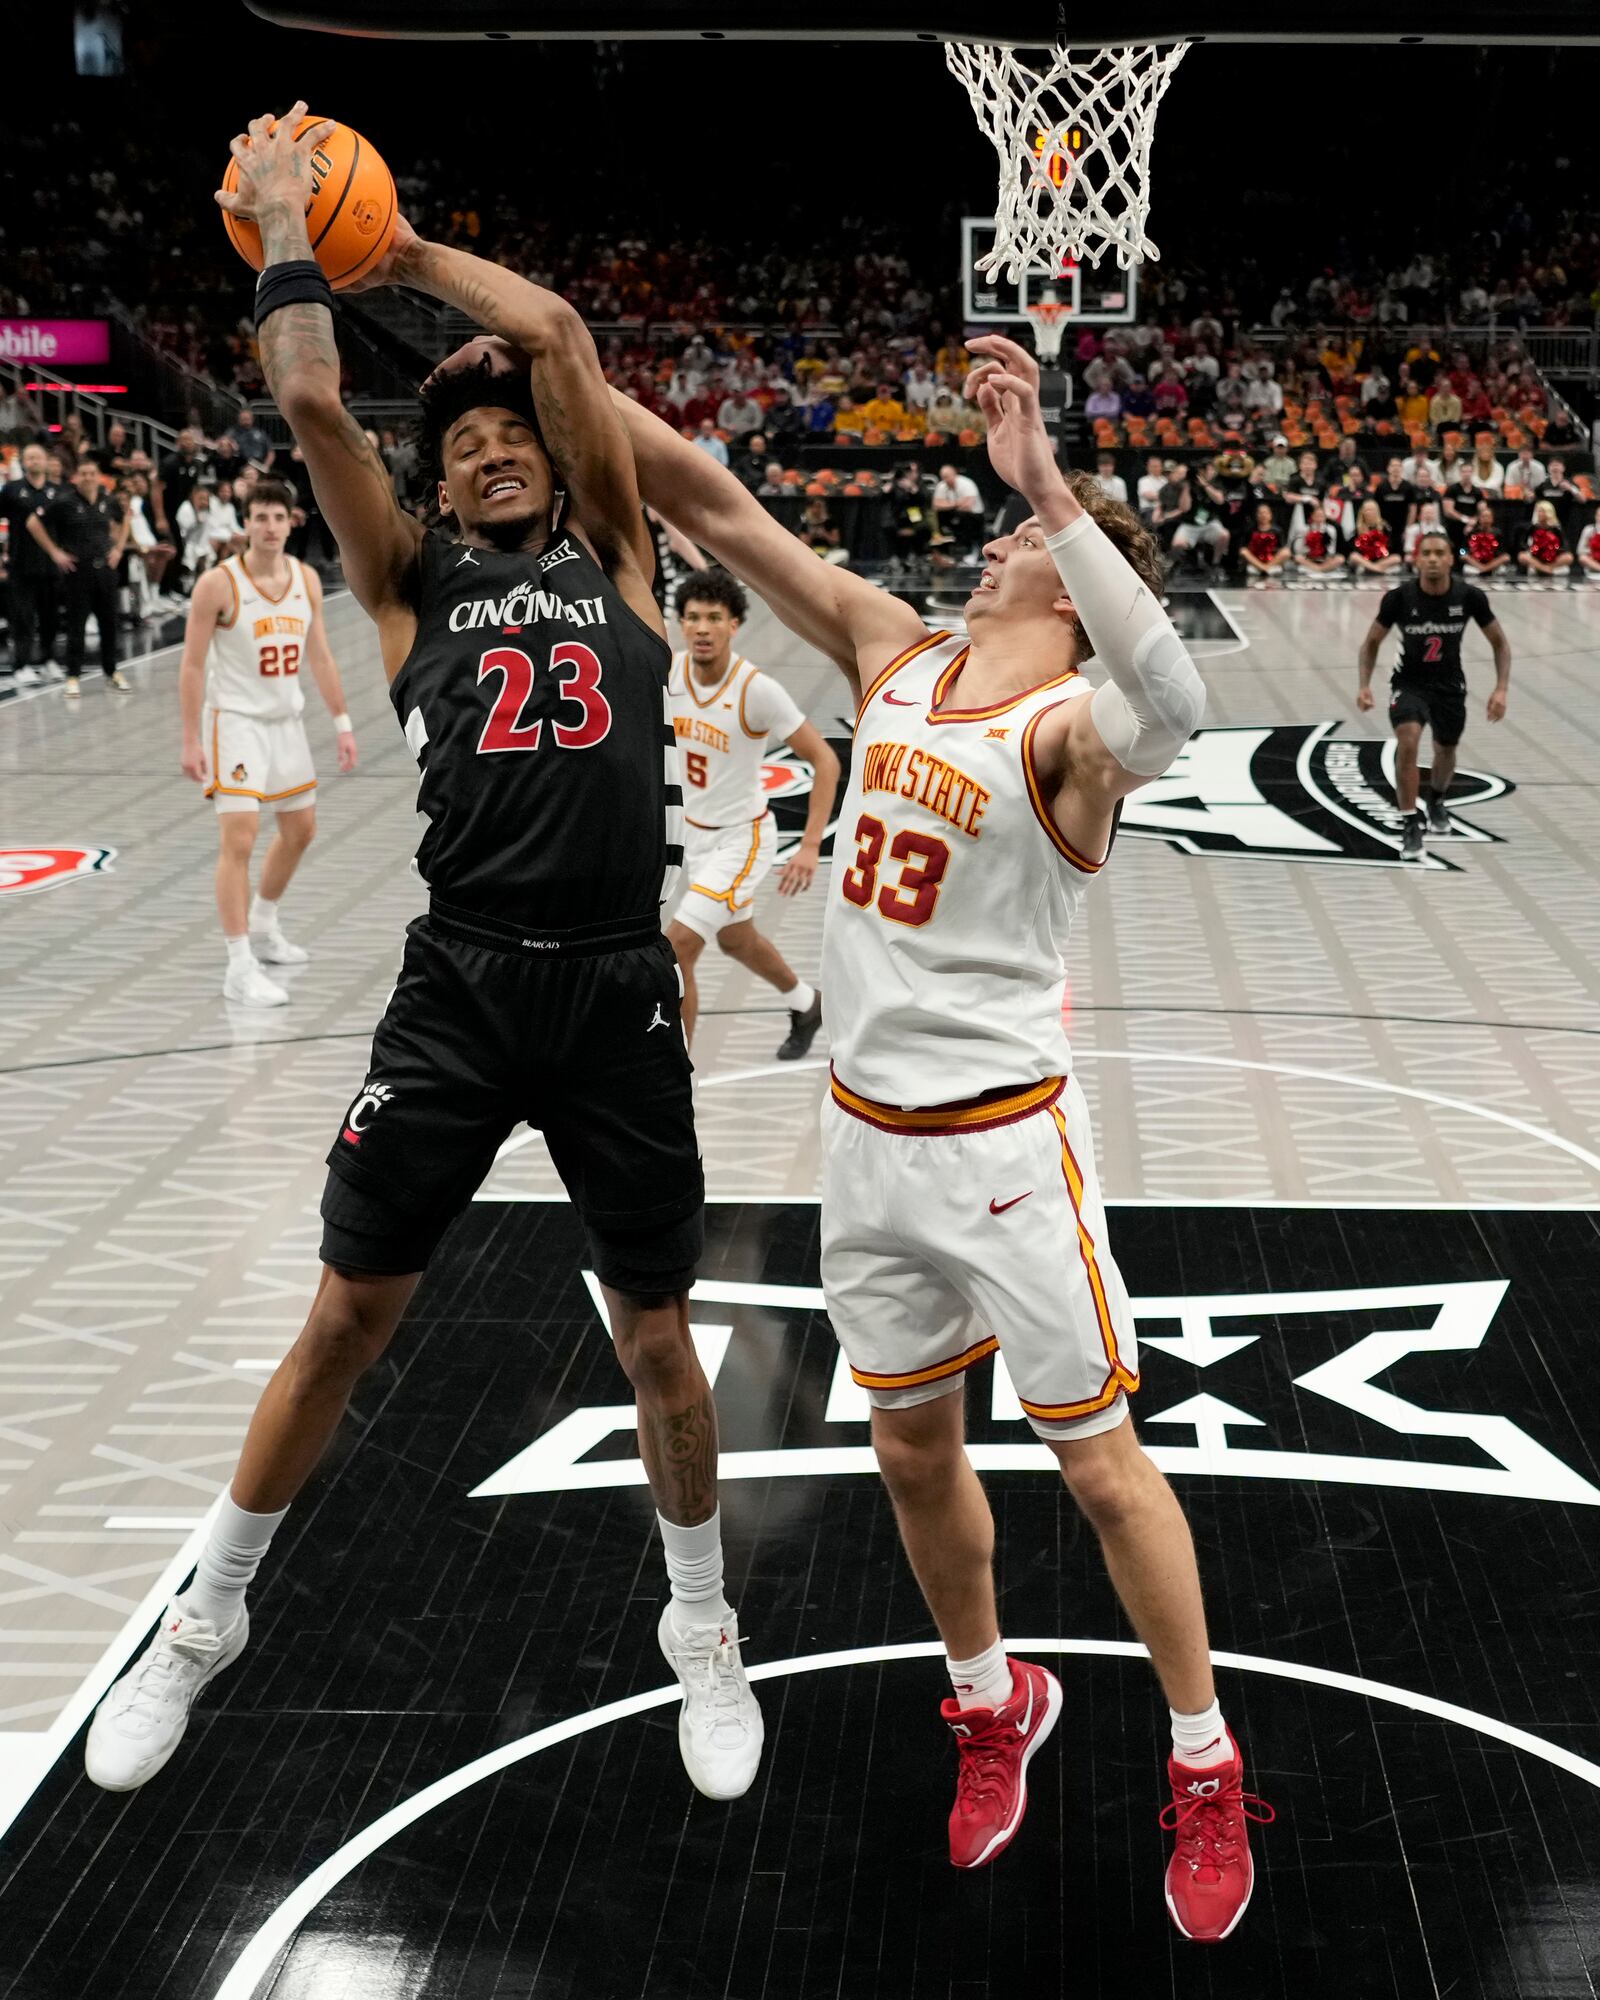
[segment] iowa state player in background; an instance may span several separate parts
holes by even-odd
[[[176,1749],[198,1688],[238,1657],[249,1631],[243,1595],[276,1529],[333,1436],[357,1379],[383,1353],[436,1243],[482,1182],[504,1138],[525,1118],[540,1127],[584,1225],[619,1358],[637,1394],[640,1449],[660,1518],[671,1588],[659,1639],[684,1688],[679,1742],[692,1782],[712,1798],[743,1794],[758,1763],[763,1727],[740,1661],[738,1623],[722,1592],[715,1407],[688,1332],[687,1297],[702,1245],[703,1190],[675,965],[661,926],[662,901],[676,883],[682,804],[665,690],[670,655],[651,589],[653,557],[632,460],[586,327],[563,301],[476,257],[419,241],[404,223],[377,279],[426,289],[519,343],[521,359],[482,341],[453,356],[422,389],[443,530],[426,532],[399,509],[384,465],[342,403],[328,288],[310,257],[305,221],[310,152],[332,126],[291,139],[303,102],[271,132],[264,117],[233,142],[240,189],[225,205],[259,222],[268,260],[256,296],[266,382],[291,426],[356,598],[376,622],[396,715],[420,764],[428,913],[410,926],[400,979],[374,1038],[371,1063],[328,1155],[321,1286],[304,1330],[266,1388],[192,1584],[167,1611],[153,1645],[103,1702],[87,1738],[88,1775],[116,1791],[144,1784]]]

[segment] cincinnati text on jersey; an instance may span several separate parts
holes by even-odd
[[[674,732],[679,739],[702,744],[725,752],[730,750],[730,738],[728,732],[700,718],[674,716]]]
[[[543,621],[564,621],[581,627],[607,623],[604,600],[600,597],[568,600],[524,582],[503,598],[478,598],[453,606],[447,623],[453,633],[490,626],[520,626]]]
[[[863,756],[862,790],[890,792],[923,805],[957,829],[975,838],[979,836],[980,821],[991,796],[989,790],[945,760],[924,749],[902,743],[882,742],[869,745]]]

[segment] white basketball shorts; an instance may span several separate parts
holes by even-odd
[[[716,830],[685,823],[684,876],[688,885],[674,914],[675,919],[709,943],[724,926],[750,917],[757,889],[772,867],[776,851],[776,826],[770,812],[764,812],[758,820]]]
[[[289,812],[314,805],[316,781],[308,739],[300,717],[266,720],[209,708],[204,711],[202,738],[207,763],[205,791],[219,813],[257,811],[266,805]]]
[[[1075,1081],[1056,1078],[1000,1098],[911,1112],[870,1102],[835,1080],[823,1107],[821,1269],[828,1311],[855,1380],[878,1408],[904,1408],[957,1391],[968,1368],[999,1349],[1026,1415],[1040,1436],[1086,1437],[1114,1428],[1127,1414],[1126,1395],[1138,1387],[1137,1345],[1127,1291],[1109,1250],[1086,1105]]]

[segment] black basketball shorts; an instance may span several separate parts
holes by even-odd
[[[1466,687],[1464,679],[1414,679],[1397,675],[1392,678],[1389,717],[1392,726],[1411,721],[1430,728],[1434,743],[1441,748],[1452,748],[1460,742],[1465,728]]]
[[[337,1269],[386,1275],[418,1271],[487,1175],[501,1144],[524,1119],[539,1129],[585,1228],[595,1271],[604,1283],[633,1294],[673,1294],[691,1285],[703,1242],[704,1179],[693,1123],[691,1064],[680,1024],[680,982],[674,954],[652,919],[625,931],[541,936],[441,907],[410,924],[399,982],[375,1034],[367,1077],[347,1111],[327,1160],[330,1172],[323,1199],[323,1261]]]

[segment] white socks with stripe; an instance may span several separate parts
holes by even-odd
[[[722,1623],[732,1614],[723,1591],[723,1562],[719,1507],[707,1521],[685,1527],[658,1515],[672,1597],[673,1622],[679,1632]]]
[[[1233,1757],[1233,1750],[1219,1704],[1215,1699],[1208,1708],[1196,1714],[1188,1714],[1169,1709],[1172,1734],[1174,1760],[1189,1768],[1203,1769],[1230,1764]]]
[[[791,1012],[802,1013],[808,1012],[814,1004],[816,996],[815,989],[804,981],[797,981],[795,986],[781,993],[786,1006]]]
[[[975,1658],[963,1660],[947,1655],[947,1666],[955,1697],[961,1710],[981,1709],[996,1710],[1012,1698],[1013,1678],[1003,1639],[998,1637],[993,1645]]]
[[[253,956],[249,934],[238,936],[230,936],[225,939],[230,967],[253,964]]]
[[[278,930],[278,903],[267,901],[257,893],[252,899],[248,922],[250,932],[258,934],[269,934]]]
[[[267,1514],[250,1513],[237,1506],[230,1494],[225,1495],[199,1559],[195,1577],[179,1601],[187,1614],[213,1622],[220,1634],[233,1624],[243,1604],[244,1597],[275,1532],[289,1509]]]

